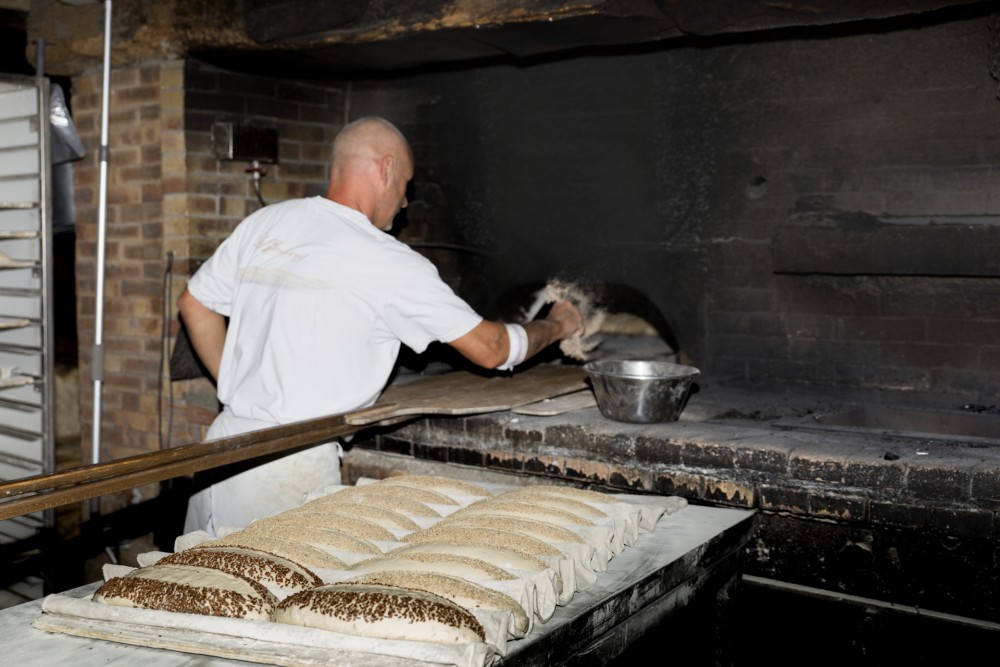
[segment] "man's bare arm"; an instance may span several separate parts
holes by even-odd
[[[484,320],[471,331],[449,344],[474,363],[484,368],[497,368],[507,361],[510,350],[510,343],[507,330],[502,322]],[[524,359],[529,359],[553,343],[581,334],[583,330],[582,316],[577,308],[567,301],[562,301],[554,304],[546,318],[532,321],[522,325],[527,335],[527,348]]]
[[[191,344],[199,358],[211,374],[213,378],[217,380],[226,333],[226,322],[224,316],[206,307],[193,296],[186,288],[178,299],[178,307],[186,327]]]

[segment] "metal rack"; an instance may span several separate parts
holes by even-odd
[[[49,81],[43,77],[0,75],[0,480],[8,481],[55,472],[54,396],[51,263],[51,199],[49,98]],[[0,522],[0,545],[31,539],[53,525],[53,510],[44,510]]]

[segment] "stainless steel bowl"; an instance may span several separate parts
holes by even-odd
[[[607,418],[618,421],[644,423],[673,421],[678,419],[686,403],[692,383],[701,374],[697,368],[689,366],[660,361],[622,360],[600,360],[586,363],[583,368],[591,378],[599,410]]]

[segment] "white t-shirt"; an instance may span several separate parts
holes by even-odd
[[[321,196],[270,205],[249,216],[194,275],[187,288],[203,305],[231,318],[219,371],[218,396],[233,417],[277,425],[356,409],[372,404],[381,393],[395,363],[401,342],[420,354],[433,341],[451,342],[472,330],[483,319],[442,280],[432,262],[373,225],[363,214]]]
[[[483,319],[442,281],[433,263],[376,227],[363,214],[320,196],[266,206],[245,219],[189,281],[188,290],[205,306],[230,318],[216,387],[224,409],[209,428],[208,440],[352,410],[370,405],[378,398],[395,364],[401,342],[420,354],[432,341],[450,342],[473,330]],[[331,442],[243,472],[194,495],[190,501],[184,531],[203,529],[214,535],[221,526],[239,528],[251,521],[303,503],[307,495],[339,483],[339,445]]]

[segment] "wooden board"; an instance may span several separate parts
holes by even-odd
[[[580,367],[565,365],[543,365],[502,377],[486,377],[463,371],[451,372],[387,389],[372,407],[345,415],[348,424],[363,425],[410,415],[466,415],[500,411],[579,391],[588,387],[587,374]]]
[[[592,391],[588,389],[560,396],[544,399],[542,401],[514,407],[510,410],[515,413],[531,416],[553,416],[597,406],[596,398]]]

